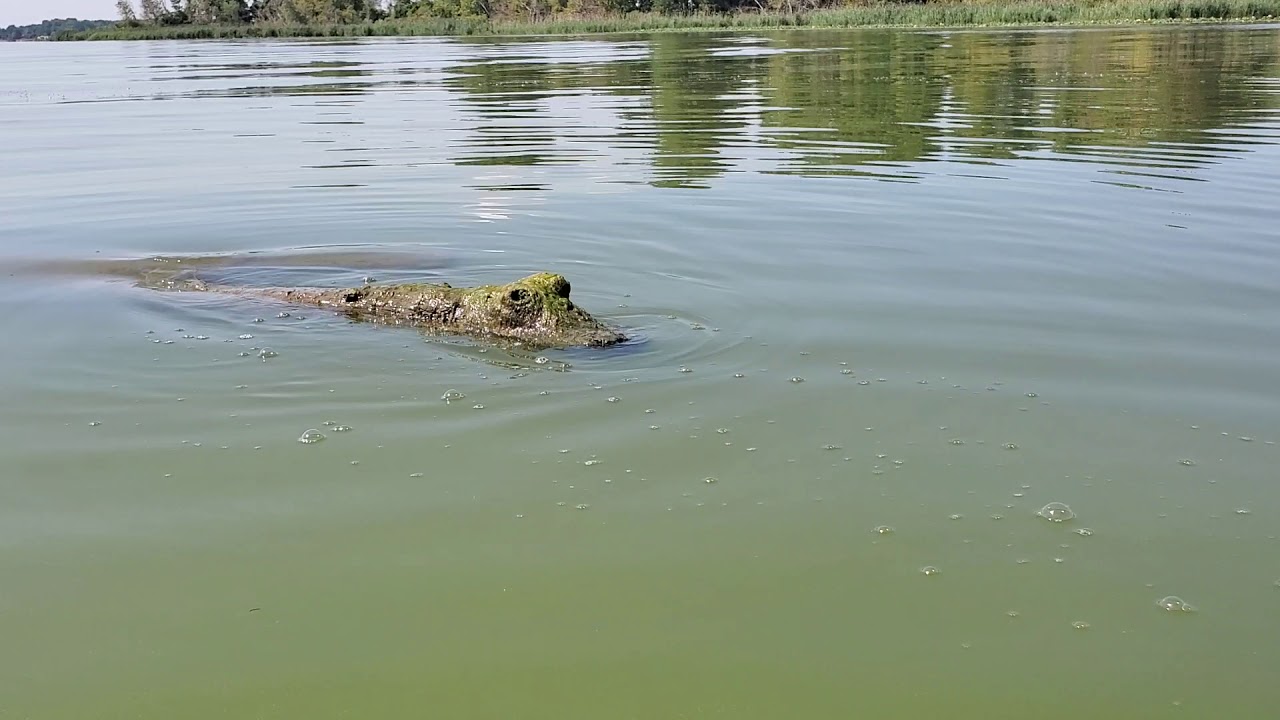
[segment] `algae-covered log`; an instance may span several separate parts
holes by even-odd
[[[561,275],[543,272],[531,275],[505,285],[489,285],[470,288],[456,288],[446,284],[389,284],[337,289],[317,288],[258,288],[188,283],[189,289],[251,297],[273,298],[295,304],[330,308],[356,321],[411,327],[433,332],[510,341],[532,348],[582,346],[611,346],[627,340],[626,336],[602,323],[571,301],[569,281]]]

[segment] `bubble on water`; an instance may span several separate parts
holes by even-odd
[[[590,508],[590,505],[586,503],[580,503],[575,506],[576,509],[581,510],[585,510]]]
[[[91,421],[87,424],[92,427],[97,427],[102,425],[101,421]]]
[[[790,382],[795,383],[801,383],[805,382],[804,378],[797,376],[793,376],[790,380]]]
[[[1167,612],[1174,613],[1192,613],[1197,611],[1196,607],[1175,596],[1170,595],[1163,598],[1158,601],[1158,606]]]
[[[1037,511],[1037,515],[1053,522],[1062,522],[1074,519],[1075,514],[1069,506],[1064,503],[1058,502],[1050,502]]]
[[[993,520],[998,520],[996,521],[1003,519],[1003,515],[996,513],[998,514],[993,514],[988,517]]]
[[[1092,536],[1094,532],[1091,528],[1080,528],[1073,531],[1078,535],[1085,537]]]
[[[208,340],[210,336],[202,335],[197,335],[194,339],[201,340]]]
[[[734,373],[733,377],[736,378],[743,378],[746,376],[742,373],[740,372],[738,373]]]
[[[937,567],[929,565],[931,566],[925,566],[920,569],[921,573],[927,576],[933,576],[938,574],[941,572]]]
[[[858,380],[858,385],[862,386],[866,386],[870,384],[870,381],[866,380],[860,380],[859,382]]]
[[[313,428],[307,430],[298,438],[298,442],[305,444],[312,444],[320,442],[326,439],[326,436],[317,429]]]
[[[839,371],[844,375],[853,375],[853,371],[850,369],[846,368]]]
[[[458,391],[450,389],[441,396],[441,399],[447,403],[451,403],[458,400],[465,398],[464,394]]]
[[[874,534],[885,535],[892,534],[896,531],[892,526],[886,525],[877,525],[873,530]]]
[[[959,446],[965,444],[965,440],[956,438],[958,439],[953,439],[949,441],[949,444]]]
[[[239,339],[244,340],[253,339],[254,336],[251,334],[246,333],[238,335]]]
[[[841,449],[840,445],[830,444],[825,444],[822,449],[830,451],[835,450]]]
[[[1181,465],[1186,466],[1193,466],[1197,463],[1190,459],[1182,459],[1177,462]]]
[[[599,464],[603,461],[596,459],[591,459],[583,462],[584,466],[594,466]]]
[[[414,472],[416,473],[412,473],[408,476],[411,478],[420,478],[424,477],[424,473],[420,472]]]
[[[1014,443],[1010,442],[1003,445],[1004,449],[1009,450],[1016,450],[1020,447]]]
[[[1240,441],[1247,442],[1252,442],[1254,438],[1249,436],[1241,436],[1238,438]]]
[[[611,396],[607,398],[607,402],[614,403],[620,402],[620,398],[616,396]]]
[[[291,315],[292,314],[286,311],[280,311],[276,316],[277,318],[281,318],[281,319],[290,317]]]
[[[954,521],[955,520],[959,520],[963,518],[962,514],[957,513],[955,514],[951,514],[948,518]]]
[[[255,323],[261,323],[265,322],[265,319],[260,317],[255,317],[252,322]]]
[[[684,366],[682,366],[678,369],[680,373],[690,373],[693,371],[689,368]]]
[[[349,432],[353,429],[351,426],[343,425],[336,425],[331,427],[332,432]]]
[[[483,409],[486,407],[482,404],[475,404],[474,406],[473,404],[473,409]]]
[[[1077,620],[1072,623],[1072,628],[1079,630],[1087,630],[1091,628],[1091,626],[1087,621]]]
[[[1012,618],[1016,618],[1020,616],[1020,613],[1016,610],[1010,610],[1006,612],[1006,616]]]
[[[278,356],[277,352],[270,348],[263,348],[258,352],[258,357],[264,361]]]
[[[1024,395],[1029,398],[1033,398],[1038,397],[1038,393],[1034,392],[1028,392]]]
[[[703,478],[703,482],[709,484],[713,484],[719,481],[716,477],[709,476]]]

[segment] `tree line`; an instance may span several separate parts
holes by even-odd
[[[389,19],[436,18],[510,18],[543,19],[559,13],[575,16],[619,15],[636,12],[674,14],[750,11],[800,12],[845,4],[846,0],[117,0],[117,7],[122,23],[127,26],[150,25],[203,25],[259,23],[295,24],[357,24]],[[927,0],[902,0],[909,3]]]
[[[33,40],[52,37],[63,32],[78,32],[111,25],[113,21],[105,20],[82,20],[74,18],[59,18],[46,20],[40,23],[20,26],[12,25],[0,29],[0,41]]]
[[[117,0],[117,9],[121,22],[126,25],[238,24],[259,22],[351,24],[376,21],[388,16],[380,0],[137,0],[136,7],[134,0]]]

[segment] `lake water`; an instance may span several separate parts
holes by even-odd
[[[1013,718],[1272,718],[1280,698],[1280,312],[1280,27],[1018,32],[819,32],[633,36],[563,39],[0,44],[0,263],[8,349],[0,359],[0,716],[8,718]],[[98,262],[158,255],[241,257],[218,276],[253,284],[354,285],[364,278],[499,283],[545,268],[568,276],[577,303],[638,338],[622,348],[545,352],[545,362],[483,345],[348,322],[323,312],[235,298],[155,291],[94,270]],[[1061,523],[1036,515],[1049,502],[1067,503],[1076,516]],[[1194,613],[1160,607],[1168,595],[1194,606]]]

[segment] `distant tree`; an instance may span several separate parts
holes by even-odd
[[[249,4],[244,0],[186,0],[185,11],[189,22],[197,24],[225,24],[245,22],[251,20]]]
[[[373,21],[383,17],[381,3],[376,0],[268,0],[261,3],[255,3],[255,11],[261,4],[262,8],[258,13],[258,17],[272,21],[290,23],[323,23],[340,24]]]
[[[137,21],[137,16],[130,0],[117,0],[116,7],[121,20],[126,23],[132,23]]]
[[[390,7],[389,13],[392,18],[407,18],[412,16],[420,10],[422,5],[421,0],[394,0]]]
[[[140,17],[144,22],[158,23],[170,12],[164,0],[140,0]]]

